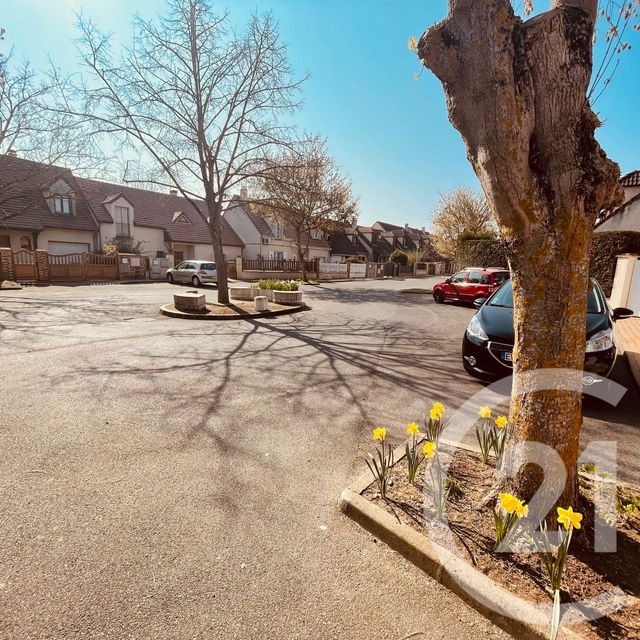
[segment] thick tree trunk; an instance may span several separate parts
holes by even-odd
[[[229,304],[229,298],[227,268],[222,242],[222,207],[215,202],[208,206],[209,214],[209,221],[208,225],[216,267],[218,279],[218,302],[222,304]]]
[[[296,234],[296,239],[297,247],[298,259],[300,263],[301,271],[301,281],[306,281],[305,255],[304,257],[305,250],[302,246],[301,235],[301,231],[297,229]]]
[[[615,203],[620,198],[619,167],[608,159],[593,136],[598,123],[586,99],[592,64],[591,49],[597,0],[554,0],[551,10],[525,22],[516,17],[509,0],[450,0],[449,16],[424,34],[418,45],[419,57],[443,82],[451,122],[459,130],[467,146],[468,157],[482,185],[506,245],[513,279],[515,337],[513,385],[507,458],[519,471],[511,486],[520,497],[529,500],[542,480],[541,470],[516,457],[515,443],[537,441],[553,447],[564,463],[568,477],[559,500],[564,506],[574,503],[581,414],[580,371],[584,363],[586,298],[588,289],[588,257],[594,221],[600,209]],[[574,370],[558,384],[567,390],[534,390],[544,377],[540,369]]]

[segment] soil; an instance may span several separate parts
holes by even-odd
[[[528,601],[551,603],[552,597],[548,587],[547,574],[538,554],[524,550],[513,553],[494,553],[493,502],[484,505],[485,498],[491,491],[496,477],[493,463],[483,464],[479,454],[440,445],[443,465],[448,456],[451,461],[447,475],[455,479],[458,495],[449,497],[446,516],[454,535],[456,552],[497,583]],[[584,514],[583,528],[574,531],[564,575],[563,602],[577,601],[600,595],[617,586],[632,598],[633,604],[595,621],[571,626],[585,638],[610,640],[640,638],[640,512],[617,515],[617,550],[613,553],[594,553],[593,548],[593,504],[594,482],[604,481],[580,477],[581,493],[579,510]],[[424,508],[423,481],[431,479],[424,462],[418,472],[415,486],[408,483],[406,459],[402,458],[390,471],[391,484],[385,501],[380,496],[375,483],[368,487],[363,495],[409,526],[446,546],[442,537],[438,540],[438,525],[426,527],[427,518],[434,523],[433,514]],[[618,488],[618,495],[627,498],[639,495],[640,489]]]

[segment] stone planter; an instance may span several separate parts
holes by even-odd
[[[256,295],[259,295],[259,289],[247,287],[239,287],[233,286],[229,287],[230,297],[237,300],[252,301]]]
[[[273,290],[261,289],[257,289],[255,290],[260,293],[255,294],[257,295],[264,296],[271,302],[274,301],[274,292]]]
[[[273,291],[273,302],[276,303],[286,305],[298,305],[302,304],[303,291],[300,290],[296,291],[277,291]]]
[[[206,311],[206,297],[204,293],[196,290],[189,290],[174,294],[174,305],[177,310],[187,312],[202,312]]]

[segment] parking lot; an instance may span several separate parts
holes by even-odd
[[[430,296],[400,293],[403,288],[429,286],[434,280],[333,283],[304,289],[311,311],[275,319],[225,322],[184,321],[161,316],[158,309],[176,288],[164,283],[36,287],[0,294],[0,350],[3,397],[0,432],[4,463],[0,483],[3,517],[3,542],[0,548],[0,638],[341,638],[430,638],[507,637],[494,626],[337,512],[340,491],[363,471],[372,427],[383,423],[400,443],[406,423],[420,417],[428,403],[438,400],[454,409],[483,386],[463,373],[460,358],[461,338],[474,309],[459,304],[436,305]],[[622,358],[613,371],[616,380],[630,389],[618,409],[588,402],[582,443],[605,439],[618,441],[620,478],[639,481],[640,398]],[[439,633],[430,633],[436,611]]]

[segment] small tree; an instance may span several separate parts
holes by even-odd
[[[136,17],[134,42],[117,61],[110,47],[110,39],[88,21],[80,19],[82,61],[87,73],[82,83],[59,82],[62,93],[66,92],[66,112],[92,124],[95,133],[116,136],[124,153],[133,152],[141,160],[127,165],[123,180],[177,189],[207,224],[218,273],[218,301],[229,302],[227,272],[222,242],[222,212],[231,189],[261,170],[265,159],[277,146],[286,142],[289,129],[279,116],[296,107],[296,93],[302,81],[292,79],[285,47],[280,41],[276,25],[270,15],[252,17],[244,33],[236,34],[225,15],[215,15],[208,0],[168,0],[168,11],[158,24]]]
[[[327,153],[325,140],[317,136],[304,141],[295,149],[288,150],[267,162],[258,183],[259,193],[257,200],[262,210],[274,216],[294,231],[298,257],[301,264],[301,278],[306,280],[305,260],[312,234],[318,230],[328,231],[354,224],[356,219],[357,203],[351,192],[351,184],[342,174],[332,158]]]
[[[399,249],[395,249],[389,256],[389,260],[399,265],[404,266],[408,265],[409,258],[407,254],[403,251]]]
[[[136,241],[132,236],[118,235],[108,241],[104,245],[102,250],[104,254],[109,256],[116,255],[120,253],[126,253],[141,254],[144,248],[144,241]]]
[[[437,250],[442,254],[450,258],[455,258],[461,238],[465,235],[470,234],[474,235],[483,234],[493,237],[491,218],[491,211],[484,197],[467,188],[461,188],[440,196],[440,201],[435,210],[433,219],[434,239]]]

